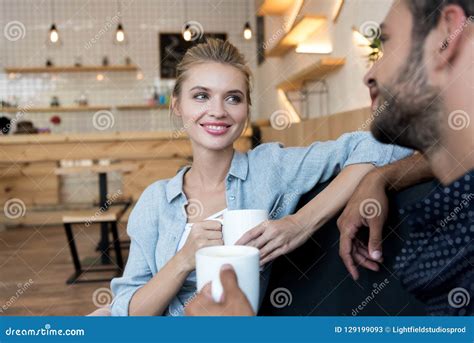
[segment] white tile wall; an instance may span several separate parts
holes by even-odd
[[[170,84],[159,79],[159,58],[158,32],[180,32],[185,19],[198,21],[207,32],[226,32],[230,41],[236,45],[246,56],[252,69],[256,70],[256,40],[245,41],[242,36],[242,29],[246,19],[251,18],[252,26],[255,30],[254,11],[254,0],[122,0],[121,18],[129,43],[123,47],[112,43],[116,27],[117,4],[115,0],[54,0],[55,17],[62,43],[61,47],[52,47],[46,44],[48,31],[52,21],[51,14],[52,0],[0,0],[1,45],[0,52],[0,99],[6,99],[13,95],[19,97],[20,104],[31,106],[48,106],[51,96],[57,95],[62,105],[73,105],[75,100],[83,93],[87,94],[90,105],[109,105],[146,103],[146,91],[154,84]],[[137,80],[135,72],[107,73],[104,81],[96,81],[96,73],[43,74],[24,74],[11,79],[2,70],[7,66],[43,66],[47,58],[51,58],[55,65],[73,65],[76,58],[80,57],[84,65],[100,65],[104,54],[108,57],[110,64],[123,64],[126,56],[130,57],[133,63],[139,65],[144,75],[144,80]],[[108,131],[166,130],[171,128],[167,110],[153,111],[114,111],[115,125]],[[88,132],[96,130],[92,124],[93,113],[79,112],[75,113],[59,113],[63,123],[58,127],[53,127],[49,120],[53,113],[25,113],[22,119],[31,119],[37,127],[50,128],[55,132]],[[12,23],[16,24],[21,38],[13,39],[5,33],[7,27],[11,27]],[[255,118],[258,111],[255,104],[252,112]],[[92,37],[98,37],[97,42],[90,44]],[[188,18],[183,17],[187,6]],[[14,117],[14,113],[7,116]]]

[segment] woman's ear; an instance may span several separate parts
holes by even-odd
[[[172,113],[178,117],[180,117],[182,116],[179,110],[179,104],[178,99],[177,97],[173,95],[171,98],[171,109]]]
[[[450,66],[461,50],[461,47],[463,43],[463,34],[469,24],[463,9],[457,5],[449,5],[443,8],[438,25],[436,29],[440,38],[439,45],[439,51],[436,57],[436,69],[443,69]]]

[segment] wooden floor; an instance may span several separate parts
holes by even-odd
[[[31,227],[13,228],[0,232],[0,315],[32,315],[37,316],[54,315],[86,315],[97,308],[94,303],[101,305],[111,299],[110,282],[84,283],[68,285],[64,282],[73,272],[73,267],[63,227],[50,227],[37,228]],[[99,254],[95,250],[99,237],[99,228],[95,226],[82,230],[80,226],[74,229],[80,257],[89,265],[97,264],[100,260]],[[89,279],[96,277],[102,278],[107,275],[113,275],[114,272],[86,274]],[[121,239],[126,238],[125,230],[122,224],[120,230]],[[122,254],[126,257],[128,251],[122,250]]]

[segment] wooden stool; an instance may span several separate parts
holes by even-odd
[[[75,273],[65,282],[68,284],[86,282],[110,281],[110,278],[105,279],[83,280],[79,280],[79,278],[83,273],[88,272],[117,271],[117,277],[121,274],[124,268],[124,264],[122,256],[119,236],[117,227],[117,223],[126,208],[121,206],[111,206],[106,211],[94,210],[83,210],[65,213],[62,218],[75,270]],[[96,223],[105,224],[110,228],[113,236],[113,245],[116,257],[117,267],[105,268],[89,268],[85,270],[82,268],[77,249],[72,228],[72,224],[83,224],[88,226]]]

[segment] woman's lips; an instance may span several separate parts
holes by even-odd
[[[205,123],[199,125],[208,133],[214,136],[218,136],[226,134],[229,130],[231,126],[232,125],[222,124],[211,124]]]

